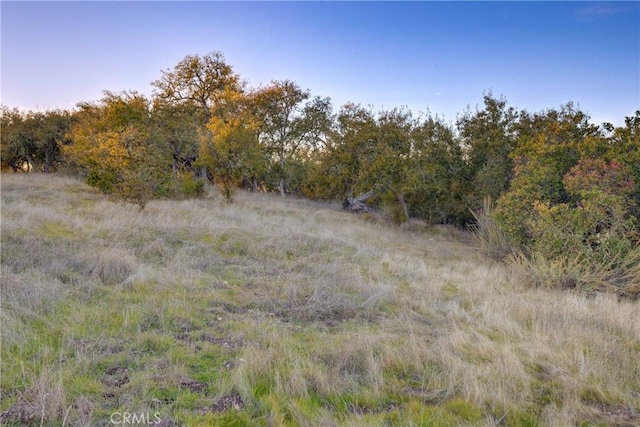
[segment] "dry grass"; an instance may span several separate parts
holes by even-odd
[[[500,228],[491,215],[494,209],[493,203],[491,197],[487,196],[483,202],[483,209],[478,212],[471,212],[477,222],[469,228],[475,239],[484,254],[493,259],[501,261],[511,255],[514,251],[514,246],[509,240],[503,230]]]
[[[163,420],[180,425],[296,425],[304,426],[439,425],[597,425],[630,426],[640,424],[640,303],[603,295],[589,296],[568,291],[524,287],[518,274],[488,259],[458,231],[415,223],[399,228],[342,212],[337,205],[238,192],[235,204],[227,204],[213,188],[204,200],[150,201],[144,209],[110,202],[76,181],[54,176],[2,175],[2,425],[107,425],[113,411],[159,414]]]

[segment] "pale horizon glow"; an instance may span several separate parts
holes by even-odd
[[[336,111],[348,101],[378,110],[405,106],[416,114],[424,111],[452,122],[468,108],[482,107],[483,93],[506,98],[510,106],[532,112],[559,107],[570,101],[591,116],[592,123],[610,122],[619,126],[640,107],[640,3],[632,2],[217,2],[1,2],[1,104],[26,109],[73,109],[78,103],[100,100],[104,91],[136,90],[149,97],[152,93],[151,83],[161,77],[161,70],[171,69],[187,55],[220,51],[238,74],[254,88],[274,80],[291,79],[314,96],[330,97]]]

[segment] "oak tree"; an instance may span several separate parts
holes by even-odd
[[[234,72],[232,67],[226,61],[223,54],[219,52],[213,52],[202,56],[198,55],[188,55],[171,70],[162,70],[162,77],[151,84],[155,87],[154,96],[166,103],[185,104],[197,107],[200,114],[202,125],[206,124],[211,117],[213,109],[222,99],[226,90],[239,90],[242,86],[239,75]]]
[[[277,188],[283,197],[291,180],[293,170],[292,166],[303,152],[308,152],[323,143],[332,123],[331,112],[332,107],[330,99],[317,97],[307,102],[310,97],[309,91],[302,90],[296,83],[288,80],[274,81],[269,86],[259,89],[252,95],[253,109],[259,122],[258,132],[260,142],[265,148],[267,154],[272,160],[272,168],[277,180]]]

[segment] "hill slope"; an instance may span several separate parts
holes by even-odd
[[[454,230],[420,225],[399,228],[340,211],[338,207],[268,195],[239,193],[236,204],[225,204],[215,190],[201,200],[152,202],[143,210],[109,201],[79,182],[56,176],[2,175],[2,425],[108,425],[125,420],[173,425],[524,425],[640,425],[640,302],[618,301],[612,295],[591,296],[522,287],[504,267],[485,259]]]

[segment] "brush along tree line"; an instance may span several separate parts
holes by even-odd
[[[134,91],[106,92],[100,101],[79,103],[75,111],[21,112],[2,107],[2,169],[18,171],[31,168],[45,172],[63,170],[84,176],[89,184],[106,193],[143,205],[149,199],[159,197],[190,197],[202,194],[205,178],[218,185],[229,202],[236,187],[301,195],[309,198],[362,203],[366,194],[368,205],[386,212],[396,223],[419,217],[431,223],[474,224],[495,227],[497,232],[485,234],[508,241],[508,246],[552,260],[570,256],[615,272],[621,265],[640,276],[639,232],[640,210],[640,111],[625,119],[625,125],[617,128],[607,123],[598,126],[589,122],[589,117],[570,102],[559,108],[533,113],[508,107],[506,100],[485,95],[483,108],[464,112],[453,126],[431,116],[417,117],[403,107],[377,113],[350,102],[334,113],[330,98],[314,97],[291,80],[278,81],[256,88],[249,88],[218,51],[204,56],[189,55],[151,84],[155,89],[150,99]],[[495,201],[493,212],[481,212],[488,199]],[[611,279],[625,282],[623,273]]]

